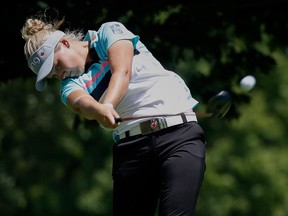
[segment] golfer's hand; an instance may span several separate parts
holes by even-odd
[[[98,122],[102,127],[107,128],[114,128],[118,126],[120,124],[115,121],[115,118],[118,118],[119,116],[118,114],[113,107],[113,105],[108,103],[104,103],[106,104],[102,104],[102,108],[100,112],[101,116],[99,120],[98,118]]]

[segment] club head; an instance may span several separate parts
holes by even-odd
[[[224,90],[220,92],[216,94],[216,95],[209,99],[207,109],[208,112],[213,114],[213,116],[220,118],[224,117],[229,110],[232,104],[231,94],[227,91],[224,91]]]

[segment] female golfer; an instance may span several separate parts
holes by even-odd
[[[85,35],[80,31],[64,31],[59,30],[65,19],[52,22],[43,21],[40,17],[27,19],[21,31],[22,36],[25,41],[24,51],[29,67],[36,75],[36,89],[40,91],[44,88],[47,78],[56,78],[61,80],[61,101],[73,111],[91,120],[96,120],[104,127],[113,129],[113,137],[115,141],[113,148],[113,207],[115,216],[153,216],[156,210],[159,209],[159,215],[164,216],[195,216],[195,208],[205,169],[205,139],[203,130],[199,125],[193,109],[198,103],[192,96],[184,81],[175,73],[165,69],[140,40],[138,36],[127,30],[123,24],[115,21],[103,23],[98,30],[89,30]],[[119,123],[114,120],[121,116],[140,116],[162,114],[178,114],[178,115],[167,117],[137,119]]]

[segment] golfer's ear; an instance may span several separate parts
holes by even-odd
[[[64,37],[60,40],[60,44],[61,43],[68,48],[70,47],[70,45],[69,41],[65,38]]]

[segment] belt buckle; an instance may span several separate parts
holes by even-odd
[[[154,118],[140,123],[141,134],[144,135],[145,135],[158,131],[162,129],[167,128],[167,124],[165,119],[163,118]]]

